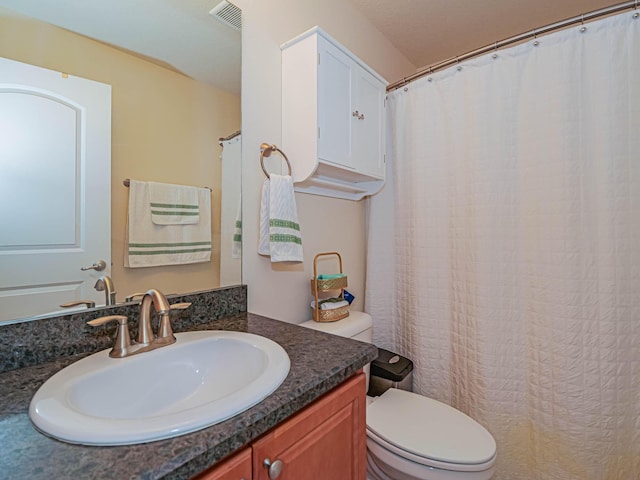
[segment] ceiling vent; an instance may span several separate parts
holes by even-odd
[[[212,9],[209,13],[214,16],[217,20],[234,29],[240,31],[242,26],[241,17],[241,9],[226,0],[223,0],[222,2]]]

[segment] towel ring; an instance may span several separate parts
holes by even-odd
[[[264,157],[270,157],[271,153],[275,151],[281,154],[286,162],[288,169],[288,173],[290,176],[292,172],[291,165],[285,153],[274,144],[262,143],[260,147],[261,152],[260,161],[261,167],[266,177],[270,180],[270,176],[265,168],[264,163]]]

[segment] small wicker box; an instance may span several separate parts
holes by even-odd
[[[347,287],[348,285],[346,276],[343,277],[330,279],[310,279],[311,287],[311,291],[314,295],[316,289],[320,292],[334,290],[341,290]]]
[[[320,322],[332,322],[340,320],[345,318],[349,316],[349,306],[346,306],[327,310],[318,309],[314,309],[314,315],[313,320]]]

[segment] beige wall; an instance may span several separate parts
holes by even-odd
[[[343,256],[345,270],[349,277],[349,291],[358,297],[353,308],[359,310],[363,308],[365,273],[365,252],[364,201],[356,202],[296,193],[298,212],[303,238],[304,264],[271,264],[268,258],[257,255],[260,191],[264,179],[259,164],[259,145],[263,142],[279,144],[281,140],[281,99],[280,44],[316,25],[321,27],[362,59],[390,82],[415,71],[415,66],[408,61],[365,19],[347,2],[339,0],[236,0],[236,4],[243,10],[243,61],[242,70],[243,153],[243,282],[248,285],[249,311],[296,323],[311,319],[309,281],[313,271],[312,259],[315,254],[324,251],[339,251]],[[294,169],[296,159],[290,158]]]
[[[13,16],[0,8],[0,56],[94,80],[112,85],[112,273],[120,301],[128,294],[154,287],[167,293],[200,290],[218,286],[221,167],[217,139],[240,128],[240,101],[239,96],[227,93],[103,44],[44,23]],[[211,262],[194,265],[129,269],[123,267],[123,249],[128,193],[122,182],[126,178],[213,187],[212,200],[212,216],[214,251]]]

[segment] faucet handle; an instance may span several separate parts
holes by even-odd
[[[183,303],[178,303],[170,305],[170,309],[173,310],[184,310],[190,307],[193,304],[190,302],[181,302]]]
[[[96,305],[94,301],[86,300],[80,300],[78,301],[72,301],[61,304],[60,305],[61,308],[69,308],[77,306],[84,305],[88,308],[95,308]]]
[[[137,292],[139,293],[134,293],[125,297],[125,302],[130,302],[137,298],[138,297],[142,298],[146,294],[143,292]]]
[[[105,316],[94,319],[87,322],[88,325],[93,326],[100,326],[105,324],[111,321],[117,321],[119,326],[127,325],[128,321],[128,317],[121,315],[111,315],[109,316]]]
[[[98,318],[87,322],[87,324],[94,327],[103,325],[112,321],[117,321],[116,337],[114,346],[108,355],[113,358],[121,358],[126,356],[131,346],[128,325],[128,320],[127,316],[119,315],[111,315]]]

